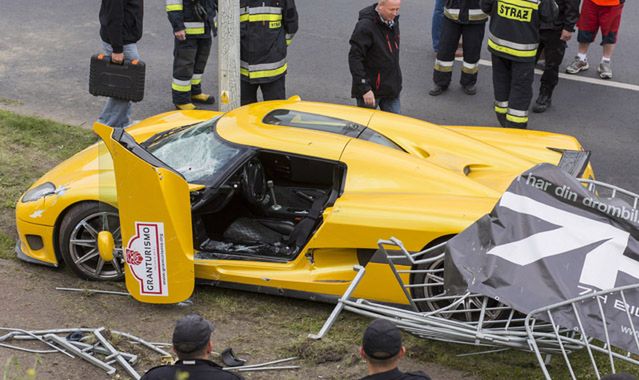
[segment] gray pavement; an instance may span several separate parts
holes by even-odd
[[[92,97],[88,92],[89,57],[100,49],[98,14],[100,1],[72,0],[36,0],[16,1],[0,0],[0,107],[27,114],[35,114],[73,124],[90,125],[100,112],[104,99]],[[586,148],[593,151],[593,162],[598,178],[639,193],[639,115],[639,91],[562,79],[554,95],[552,108],[543,115],[531,114],[530,128],[569,134],[578,138]],[[352,104],[347,58],[349,37],[357,17],[358,10],[374,1],[367,0],[297,0],[300,17],[300,31],[289,51],[288,95],[299,94],[303,99],[337,103]],[[487,66],[481,66],[477,96],[466,96],[458,86],[459,64],[456,65],[451,90],[436,99],[426,93],[432,85],[432,65],[435,57],[431,47],[430,24],[433,0],[404,0],[401,12],[402,47],[401,54],[404,85],[401,101],[403,114],[442,124],[484,125],[495,126],[496,122],[492,109],[491,69]],[[134,118],[139,119],[172,109],[170,94],[172,55],[172,33],[161,0],[148,0],[145,5],[144,35],[138,47],[147,65],[147,85],[145,101],[135,105]],[[613,60],[614,81],[639,86],[639,74],[636,63],[639,59],[639,26],[631,21],[639,20],[639,10],[634,1],[628,1],[624,12],[618,45]],[[212,54],[203,83],[206,90],[217,94],[217,72],[216,57]],[[602,53],[597,40],[591,47],[589,58],[592,63],[598,63]],[[576,54],[576,36],[569,46],[564,65]],[[596,78],[596,64],[582,76]],[[489,53],[484,49],[482,59],[490,61]]]

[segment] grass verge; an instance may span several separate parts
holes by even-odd
[[[14,113],[0,110],[0,258],[14,258],[13,248],[16,236],[14,218],[14,207],[18,198],[30,185],[34,181],[51,168],[64,159],[96,141],[95,135],[90,131],[74,126],[65,125],[48,120],[18,115]]]

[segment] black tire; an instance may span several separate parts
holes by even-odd
[[[85,202],[74,205],[63,217],[59,231],[59,244],[60,252],[65,263],[82,279],[97,281],[120,281],[124,278],[123,265],[123,260],[119,219],[117,209],[105,204],[97,202]],[[113,233],[116,246],[113,262],[106,262],[100,258],[97,249],[97,233],[106,229]]]
[[[442,257],[434,261],[413,266],[412,270],[436,270],[441,272],[433,273],[415,273],[410,276],[410,285],[425,284],[431,284],[431,286],[425,287],[411,287],[411,295],[413,299],[429,299],[422,301],[416,301],[416,305],[421,312],[432,312],[443,308],[450,305],[453,301],[445,299],[436,300],[437,296],[443,296],[445,292],[444,284],[444,258]],[[507,310],[501,310],[505,305],[493,299],[481,296],[477,297],[468,297],[466,300],[450,310],[471,310],[475,309],[475,311],[468,311],[452,313],[442,313],[437,315],[441,317],[467,322],[475,322],[479,320],[481,308],[485,298],[487,298],[487,309],[484,317],[484,321],[490,321],[499,320],[510,312]],[[436,239],[425,247],[425,249],[435,246],[451,239],[453,235]],[[431,253],[419,257],[419,259],[435,258],[440,255],[443,250]],[[500,310],[493,310],[496,308]]]

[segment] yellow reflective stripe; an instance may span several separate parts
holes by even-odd
[[[205,32],[205,28],[203,27],[199,28],[186,28],[186,34],[192,35],[199,34],[204,34]]]
[[[507,114],[506,117],[507,120],[510,121],[518,123],[526,123],[528,122],[528,118],[526,115],[525,117],[510,115],[512,114]]]
[[[538,10],[539,6],[539,4],[523,0],[499,0],[499,2],[502,2],[514,5],[528,8],[536,10]]]
[[[172,89],[179,92],[190,92],[191,90],[191,84],[187,85],[179,85],[175,83],[172,83]]]
[[[251,79],[255,79],[273,77],[283,74],[287,69],[287,64],[285,64],[281,67],[276,69],[250,72],[247,68],[240,68],[240,74]]]
[[[166,5],[166,10],[167,12],[176,11],[183,11],[183,5],[181,4],[173,4],[169,5]]]
[[[501,114],[506,114],[507,112],[507,107],[500,107],[496,105],[495,108],[495,112]]]
[[[197,85],[201,84],[202,79],[192,79],[191,82],[192,85]]]
[[[286,42],[287,46],[290,46],[292,43],[292,39],[287,39]]]
[[[240,16],[240,22],[244,22],[246,21],[251,22],[274,21],[281,21],[282,19],[282,15],[280,14],[244,14]]]
[[[523,51],[499,45],[492,41],[493,40],[488,39],[488,46],[495,50],[512,56],[528,58],[529,57],[535,57],[537,52],[537,48],[530,50]]]

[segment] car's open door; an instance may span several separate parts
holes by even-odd
[[[101,137],[112,156],[115,175],[125,269],[126,286],[130,294],[139,301],[153,303],[177,303],[190,297],[194,287],[194,275],[192,225],[188,183],[182,176],[138,145],[131,136],[122,129],[114,129],[96,122],[93,130]]]

